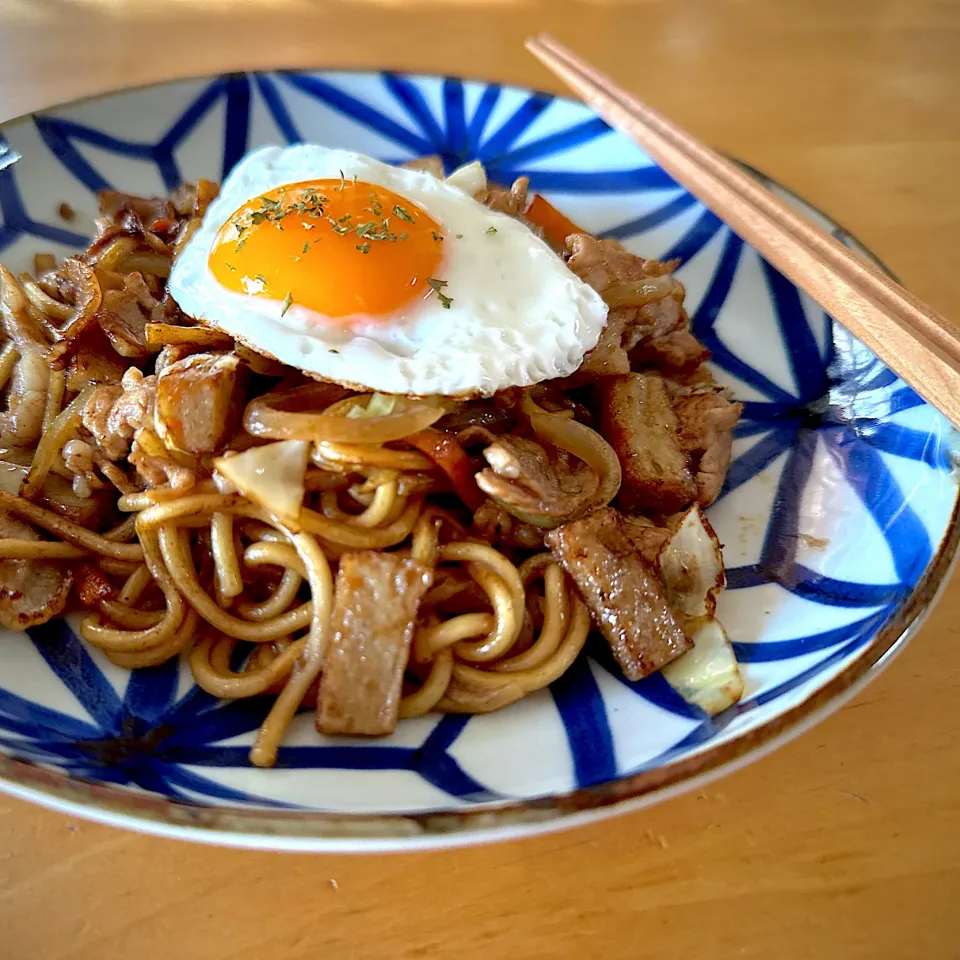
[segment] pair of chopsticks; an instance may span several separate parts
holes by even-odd
[[[527,41],[527,48],[610,124],[630,137],[680,184],[715,213],[787,278],[814,298],[832,316],[874,352],[890,368],[956,425],[960,427],[960,329],[810,222],[741,170],[650,108],[547,35]]]

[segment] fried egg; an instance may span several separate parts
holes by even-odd
[[[234,169],[174,263],[168,291],[186,314],[225,332],[251,348],[317,377],[387,393],[415,395],[490,395],[509,386],[524,386],[573,373],[598,339],[608,311],[600,296],[571,272],[557,255],[521,222],[484,206],[457,186],[423,172],[393,167],[357,153],[299,144],[290,148],[266,147],[251,153]]]

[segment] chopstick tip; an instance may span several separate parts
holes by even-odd
[[[539,58],[543,54],[549,51],[550,47],[558,45],[556,41],[549,33],[542,32],[534,36],[528,36],[524,42],[525,48]]]

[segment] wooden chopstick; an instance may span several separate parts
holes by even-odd
[[[550,37],[544,35],[527,41],[527,48],[571,88],[606,121],[629,136],[681,185],[707,206],[783,274],[811,296],[916,391],[948,417],[956,426],[960,426],[960,328],[904,290],[901,286],[814,225],[747,174],[646,105]]]

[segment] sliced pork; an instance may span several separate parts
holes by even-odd
[[[580,520],[562,525],[546,534],[545,541],[557,561],[573,579],[625,675],[632,680],[638,680],[656,671],[682,654],[692,646],[669,604],[663,587],[651,568],[642,558],[625,533],[620,515],[612,508],[607,507],[593,512]]]
[[[616,452],[621,464],[623,477],[618,503],[625,512],[647,512],[673,513],[692,501],[698,491],[687,464],[687,455],[680,446],[679,423],[663,379],[654,372],[603,378],[597,385],[600,431]]]
[[[386,735],[396,727],[403,680],[421,598],[432,583],[432,571],[422,564],[393,554],[371,551],[345,553],[340,559],[336,582],[331,627],[333,631],[327,651],[317,705],[317,728],[321,733],[371,736]]]

